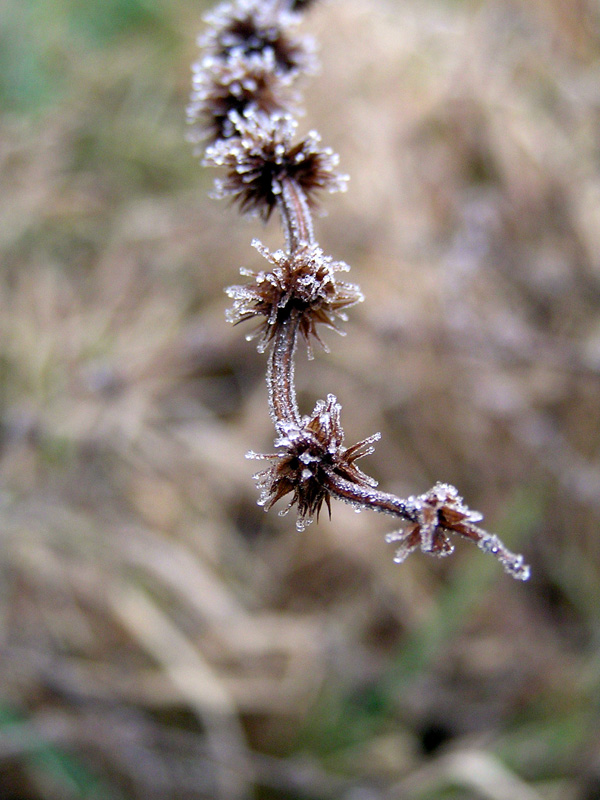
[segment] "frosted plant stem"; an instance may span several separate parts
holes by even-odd
[[[292,179],[287,178],[282,180],[282,190],[278,200],[278,205],[282,220],[288,252],[292,254],[303,245],[311,245],[315,244],[312,221],[312,217],[304,191],[298,183]]]
[[[268,362],[267,380],[270,410],[275,422],[287,422],[300,423],[300,414],[297,403],[294,380],[294,360],[300,316],[294,313],[279,326],[274,338]]]
[[[378,433],[346,448],[340,420],[341,407],[332,393],[317,403],[312,415],[301,416],[296,399],[294,364],[299,333],[306,341],[311,358],[310,339],[319,340],[317,324],[337,329],[336,320],[345,320],[345,309],[363,300],[359,288],[338,278],[337,273],[347,271],[348,266],[325,255],[314,238],[312,209],[319,191],[344,191],[348,177],[337,173],[338,155],[320,145],[320,136],[313,130],[294,144],[297,123],[288,107],[289,82],[310,67],[310,48],[303,39],[288,34],[297,12],[306,8],[314,0],[233,0],[223,3],[209,22],[213,29],[205,36],[207,54],[195,69],[190,119],[199,122],[211,142],[204,153],[204,164],[226,169],[226,176],[217,183],[217,196],[232,198],[243,212],[257,214],[266,222],[277,206],[285,238],[285,248],[272,253],[257,241],[254,246],[271,265],[266,271],[241,270],[254,281],[248,285],[228,287],[228,294],[235,301],[227,316],[233,324],[261,316],[259,352],[270,346],[267,373],[269,408],[277,433],[275,454],[250,456],[273,462],[255,476],[261,492],[260,504],[267,508],[291,494],[287,509],[297,506],[299,531],[335,496],[353,506],[385,513],[408,524],[386,536],[387,541],[398,543],[394,560],[400,564],[415,548],[441,557],[454,551],[448,534],[458,534],[497,557],[509,575],[525,581],[530,574],[522,556],[511,553],[497,537],[476,526],[483,515],[468,508],[453,485],[438,482],[425,493],[405,499],[377,490],[375,481],[359,469],[355,462],[372,452]]]
[[[294,380],[294,361],[300,317],[300,313],[292,312],[290,316],[279,325],[273,342],[268,365],[267,380],[271,413],[276,422],[300,423],[300,414],[297,403]],[[290,255],[304,246],[314,244],[312,220],[305,194],[299,184],[291,179],[283,179],[278,205],[285,233],[287,249]]]
[[[375,488],[362,486],[347,480],[334,473],[330,473],[327,477],[327,488],[332,495],[359,508],[366,508],[398,517],[406,521],[417,522],[417,515],[415,511],[407,507],[406,501],[392,494],[380,491]]]

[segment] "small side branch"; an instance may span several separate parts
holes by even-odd
[[[425,494],[405,500],[364,485],[357,485],[331,472],[326,479],[328,493],[351,504],[356,508],[366,508],[396,516],[409,523],[404,529],[387,535],[386,541],[396,543],[397,548],[395,558],[396,562],[402,563],[410,553],[419,548],[423,552],[439,556],[445,556],[453,553],[454,547],[449,537],[452,533],[472,541],[484,552],[494,555],[500,562],[508,574],[519,580],[527,580],[531,572],[522,555],[511,552],[495,534],[491,534],[476,525],[482,518],[481,514],[468,508],[454,487],[448,484],[438,483]]]

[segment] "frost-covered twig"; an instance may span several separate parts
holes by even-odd
[[[283,497],[289,502],[283,513],[295,506],[300,531],[321,511],[324,502],[331,514],[331,498],[391,515],[406,523],[405,529],[388,535],[387,540],[397,544],[395,560],[401,563],[415,548],[441,557],[454,550],[448,534],[457,534],[476,543],[483,551],[493,553],[511,576],[526,581],[530,572],[522,557],[507,550],[498,538],[476,526],[482,515],[468,508],[454,487],[441,482],[420,496],[403,499],[378,490],[375,481],[360,470],[355,462],[372,452],[379,433],[346,448],[340,420],[341,406],[333,395],[318,401],[311,415],[302,416],[297,404],[294,380],[294,362],[299,336],[305,341],[311,359],[313,339],[323,346],[317,328],[320,323],[339,331],[338,322],[346,320],[346,309],[363,300],[359,287],[340,278],[350,267],[326,255],[314,238],[312,211],[321,192],[345,190],[347,177],[337,172],[338,156],[323,146],[314,130],[296,141],[296,80],[314,69],[314,49],[310,41],[292,33],[301,13],[311,4],[311,0],[237,0],[220,5],[206,19],[209,28],[199,42],[204,54],[194,68],[193,88],[188,115],[193,126],[192,141],[207,144],[202,163],[224,169],[224,176],[216,181],[216,196],[236,202],[241,212],[268,220],[276,208],[279,213],[285,238],[285,248],[272,252],[255,240],[253,245],[269,264],[263,272],[241,271],[251,281],[226,289],[233,302],[227,318],[235,324],[257,318],[259,325],[248,338],[258,337],[258,350],[269,350],[267,377],[271,415],[277,431],[276,454],[248,456],[271,462],[255,476],[261,493],[259,502],[267,510]]]

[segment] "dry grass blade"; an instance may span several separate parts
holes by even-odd
[[[198,650],[169,619],[147,595],[133,587],[111,592],[111,600],[115,616],[162,667],[168,677],[181,693],[181,699],[193,710],[203,725],[216,772],[216,796],[225,800],[236,800],[248,797],[252,780],[251,769],[247,757],[245,737],[239,722],[238,711],[217,674],[211,668]]]

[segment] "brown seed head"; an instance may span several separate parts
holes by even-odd
[[[242,212],[260,216],[266,222],[281,195],[284,180],[294,181],[303,191],[310,205],[316,205],[316,194],[320,191],[344,191],[348,177],[335,172],[339,158],[331,149],[320,147],[320,136],[313,130],[296,144],[291,144],[298,124],[289,114],[274,113],[270,115],[248,108],[243,115],[235,112],[229,113],[229,119],[236,129],[236,134],[228,139],[216,142],[206,150],[204,164],[210,166],[224,167],[227,173],[225,178],[216,181],[215,197],[222,198],[227,197],[238,204]]]
[[[281,422],[277,424],[279,437],[274,444],[284,452],[268,455],[247,454],[252,458],[275,460],[272,466],[254,475],[262,495],[258,502],[267,510],[282,497],[292,494],[289,504],[281,513],[286,514],[292,506],[296,506],[298,514],[297,527],[300,531],[317,516],[324,501],[331,513],[327,476],[335,474],[362,487],[373,487],[377,483],[361,471],[354,463],[360,458],[373,452],[372,443],[380,438],[378,433],[348,448],[343,447],[344,434],[340,422],[341,407],[334,396],[329,394],[326,401],[318,401],[311,416],[303,419],[301,423]]]
[[[310,38],[291,35],[291,31],[299,21],[298,15],[282,8],[281,4],[262,0],[238,0],[234,3],[223,3],[205,16],[208,27],[206,33],[198,39],[198,44],[204,51],[225,61],[232,56],[263,56],[268,53],[273,56],[273,68],[277,73],[288,76],[315,71],[314,43]]]
[[[278,75],[273,68],[273,55],[243,57],[238,54],[224,60],[209,55],[193,66],[193,87],[187,111],[188,122],[194,126],[190,139],[195,142],[215,142],[238,134],[231,115],[239,116],[249,112],[259,112],[267,115],[287,110],[294,106],[296,99],[289,79]]]
[[[280,250],[272,253],[255,239],[252,245],[271,263],[272,267],[268,272],[251,272],[243,269],[241,273],[252,277],[253,281],[246,285],[228,287],[226,291],[234,301],[233,307],[228,311],[227,318],[234,324],[257,317],[263,317],[262,325],[248,338],[260,336],[259,350],[264,350],[275,334],[279,326],[294,314],[299,316],[299,329],[307,345],[311,357],[311,339],[314,338],[326,349],[318,334],[316,326],[320,323],[341,332],[336,324],[338,320],[346,321],[345,310],[364,299],[358,286],[338,279],[337,273],[348,271],[348,265],[326,256],[318,245],[307,244],[290,254]]]

